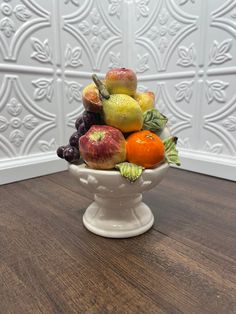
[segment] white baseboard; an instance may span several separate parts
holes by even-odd
[[[236,158],[227,156],[219,156],[207,153],[187,150],[180,150],[181,169],[188,170],[225,179],[236,181]]]
[[[67,163],[63,160],[59,159],[54,152],[52,153],[46,153],[22,157],[9,160],[4,160],[0,161],[0,185],[13,182],[31,178],[57,172],[62,171],[67,169]]]

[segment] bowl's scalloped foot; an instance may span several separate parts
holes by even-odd
[[[83,217],[83,222],[85,227],[90,231],[96,234],[104,237],[115,238],[125,238],[137,236],[149,230],[152,226],[154,222],[154,217],[149,207],[145,203],[141,202],[142,197],[143,196],[139,195],[135,197],[125,201],[113,200],[115,199],[109,201],[97,196],[95,197],[95,201],[88,207]]]

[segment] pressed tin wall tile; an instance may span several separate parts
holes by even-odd
[[[182,166],[187,169],[236,180],[236,97],[233,84],[236,72],[235,63],[236,1],[232,0],[226,1],[214,0],[178,0],[174,1],[168,0],[152,1],[136,1],[136,6],[142,3],[142,15],[136,13],[135,54],[134,58],[136,70],[139,74],[139,84],[155,90],[157,97],[157,107],[168,116],[171,130],[179,139],[178,145],[182,161]]]
[[[234,87],[236,44],[236,0],[61,0],[0,0],[0,183],[4,183],[66,169],[66,163],[58,159],[55,153],[57,146],[67,142],[72,131],[75,119],[82,111],[81,94],[83,87],[89,83],[93,71],[103,78],[108,68],[125,66],[133,68],[137,73],[139,81],[139,90],[153,90],[156,94],[156,107],[168,116],[170,129],[179,139],[178,145],[182,161],[183,168],[231,179],[235,179],[236,153],[236,98]]]

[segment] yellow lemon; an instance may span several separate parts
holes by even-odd
[[[124,94],[112,94],[109,99],[102,99],[103,106],[103,110],[104,118],[106,124],[117,128],[121,130],[123,133],[130,132],[141,130],[143,123],[143,114],[140,106],[137,101],[128,95]]]

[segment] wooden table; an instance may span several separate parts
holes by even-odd
[[[82,216],[88,203],[87,199],[79,195],[74,179],[64,172],[11,184],[0,187],[0,313],[32,314],[41,313],[138,313],[202,313],[217,313],[221,314],[236,313],[236,183],[175,169],[170,169],[167,176],[156,189],[145,194],[143,199],[152,209],[156,218],[154,227],[147,233],[138,237],[120,240],[108,239],[93,235],[82,226]]]

